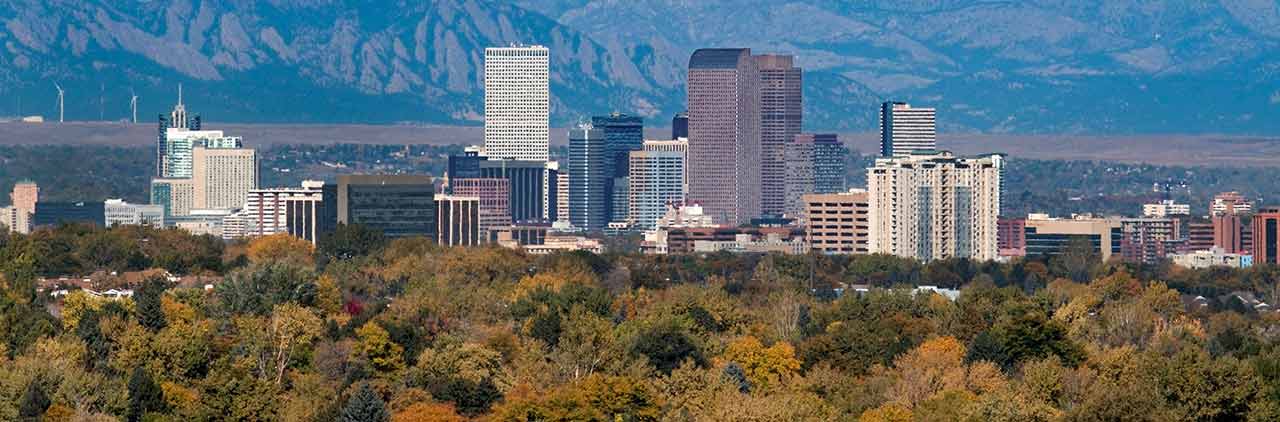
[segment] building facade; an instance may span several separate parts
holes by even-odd
[[[340,224],[361,224],[373,229],[382,231],[387,237],[396,238],[419,236],[436,239],[435,179],[429,176],[403,175],[341,175],[337,181],[337,219]]]
[[[186,178],[157,178],[151,180],[150,203],[154,205],[159,205],[163,208],[167,220],[175,216],[187,216],[195,206],[195,187],[192,179]]]
[[[1218,215],[1227,213],[1242,214],[1249,214],[1252,210],[1252,203],[1239,192],[1232,191],[1220,193],[1215,195],[1210,206],[1212,215]]]
[[[672,121],[672,130],[671,139],[688,138],[689,130],[689,120],[687,111],[674,114]]]
[[[826,194],[807,194],[802,197],[802,201],[805,205],[806,239],[810,250],[826,254],[865,254],[870,252],[869,244],[870,232],[870,205],[867,190],[852,190],[844,193]]]
[[[643,121],[640,117],[615,112],[607,116],[592,116],[591,125],[602,132],[606,147],[606,193],[609,198],[607,202],[609,221],[626,221],[629,210],[627,203],[629,199],[627,194],[629,169],[629,155],[631,151],[642,150],[644,140],[643,131]]]
[[[883,253],[929,261],[938,259],[965,258],[992,260],[997,258],[997,221],[999,213],[1003,156],[995,155],[973,158],[957,158],[948,153],[931,154],[877,159],[874,167],[868,169],[868,186],[871,208],[871,231],[870,248],[873,253]]]
[[[786,180],[787,168],[786,153],[787,147],[802,130],[803,114],[802,69],[794,65],[794,56],[786,55],[754,55],[759,76],[760,120],[761,214],[771,216],[781,216],[786,210]]]
[[[841,142],[836,134],[812,134],[814,178],[814,193],[838,193],[846,191],[847,163],[850,150]]]
[[[1252,247],[1253,262],[1257,264],[1269,264],[1273,265],[1280,264],[1280,260],[1277,259],[1280,254],[1280,207],[1272,207],[1262,207],[1253,215],[1251,224],[1253,249]]]
[[[514,46],[485,49],[484,71],[485,153],[491,157],[518,160],[547,161],[549,152],[549,50],[542,46]]]
[[[36,203],[33,219],[33,228],[44,227],[52,227],[64,224],[91,224],[99,226],[105,223],[104,202],[52,202],[42,201]]]
[[[607,188],[606,179],[611,179],[609,173],[607,148],[602,131],[589,125],[583,125],[569,131],[569,154],[567,162],[569,178],[569,215],[571,224],[580,229],[589,230],[601,230],[609,223]]]
[[[928,152],[937,150],[936,137],[936,110],[932,108],[913,107],[906,103],[900,102],[883,102],[879,114],[880,152],[881,157],[902,157],[918,152]]]
[[[107,199],[104,204],[104,216],[103,227],[110,227],[121,225],[149,226],[158,228],[162,228],[166,225],[163,205],[130,204],[120,199]]]
[[[683,205],[685,197],[685,164],[687,144],[680,141],[646,141],[642,151],[634,151],[630,153],[629,200],[629,220],[631,229],[646,230],[653,229],[671,205]]]
[[[510,180],[498,178],[475,178],[473,179],[456,179],[450,180],[451,193],[458,196],[479,198],[479,214],[480,236],[485,241],[489,241],[497,230],[511,226],[513,222],[510,210]]]
[[[184,128],[168,128],[166,132],[164,149],[165,154],[157,158],[163,162],[160,178],[193,178],[194,150],[198,148],[215,149],[237,149],[243,147],[243,142],[241,137],[226,136],[222,131],[212,130],[191,130]]]
[[[437,211],[436,220],[437,224],[438,244],[444,246],[474,246],[483,243],[481,217],[481,198],[476,196],[450,195],[439,194],[434,197]]]
[[[1123,236],[1121,218],[1097,218],[1090,216],[1073,216],[1069,218],[1053,218],[1043,214],[1030,214],[1024,222],[1025,232],[1026,256],[1032,257],[1041,256],[1049,257],[1065,253],[1073,244],[1086,244],[1106,262],[1114,255],[1120,255]]]
[[[760,95],[758,69],[749,49],[698,49],[690,58],[687,82],[689,125],[689,200],[701,204],[718,223],[735,225],[747,223],[760,215],[761,170],[760,117]]]
[[[258,164],[255,150],[242,148],[232,149],[214,149],[197,147],[192,152],[193,162],[192,171],[193,191],[193,207],[203,209],[236,209],[244,206],[244,201],[249,191],[258,188]]]
[[[35,211],[35,204],[40,201],[39,188],[35,182],[29,181],[21,181],[15,184],[10,194],[11,207],[13,207],[11,224],[5,224],[13,231],[20,233],[30,233],[33,224],[32,217]]]
[[[814,146],[812,134],[799,134],[787,145],[785,153],[785,161],[786,173],[784,177],[785,192],[783,217],[796,219],[799,224],[803,225],[806,214],[806,202],[803,197],[815,192]]]

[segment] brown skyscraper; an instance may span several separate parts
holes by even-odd
[[[779,216],[790,206],[794,208],[803,205],[786,203],[786,173],[785,148],[802,129],[802,70],[793,65],[793,55],[760,55],[755,57],[760,77],[760,92],[761,182],[761,212],[766,215]]]
[[[1280,255],[1280,207],[1264,207],[1252,216],[1252,240],[1254,265],[1271,264],[1278,264],[1278,255]]]
[[[708,215],[718,224],[738,225],[760,215],[761,206],[760,113],[759,71],[749,49],[699,49],[692,54],[689,64],[687,88],[689,123],[689,197],[691,202],[701,204]]]

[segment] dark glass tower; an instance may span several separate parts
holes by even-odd
[[[569,138],[568,172],[569,176],[569,214],[571,224],[578,228],[592,231],[603,229],[608,222],[606,187],[608,157],[606,144],[602,130],[586,126],[570,129]]]
[[[605,185],[607,215],[610,221],[625,221],[628,216],[627,179],[629,172],[629,152],[643,149],[643,120],[639,117],[615,112],[608,116],[592,116],[592,126],[602,132],[605,141],[606,155],[605,170],[606,174]]]
[[[824,194],[846,192],[845,180],[847,171],[847,162],[848,150],[839,140],[837,134],[814,134],[813,151],[814,193]]]
[[[688,138],[689,132],[689,117],[687,112],[680,112],[673,116],[672,123],[672,139]]]

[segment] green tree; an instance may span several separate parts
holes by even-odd
[[[147,279],[137,291],[134,298],[136,305],[137,318],[140,325],[154,332],[163,329],[167,324],[162,305],[162,296],[167,287],[166,282],[162,277],[152,277]]]
[[[700,366],[706,366],[706,359],[698,343],[685,327],[679,320],[672,318],[666,318],[643,330],[632,345],[631,350],[633,354],[647,358],[649,363],[664,374],[668,374],[674,369],[678,367],[686,360],[690,360]]]
[[[38,422],[50,406],[51,402],[38,379],[31,379],[27,384],[19,403],[19,415],[20,420],[25,421]]]
[[[322,237],[319,242],[319,250],[322,256],[336,260],[347,260],[358,257],[372,255],[387,245],[387,239],[381,231],[373,229],[361,224],[339,224],[333,233]]]
[[[144,416],[150,412],[159,412],[164,410],[166,406],[162,390],[143,367],[138,367],[133,370],[128,383],[128,395],[129,399],[126,417],[129,422],[135,422],[142,421]]]
[[[339,422],[389,422],[391,416],[383,400],[370,388],[368,384],[364,384],[347,401],[343,408],[339,417]]]

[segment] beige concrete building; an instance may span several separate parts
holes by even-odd
[[[1032,213],[1025,221],[1026,256],[1050,256],[1065,252],[1073,239],[1083,239],[1089,242],[1104,261],[1121,252],[1122,228],[1122,219],[1117,217],[1102,218],[1085,215],[1074,215],[1069,218],[1054,218],[1044,214]]]
[[[876,159],[875,166],[868,169],[868,185],[871,229],[869,248],[872,253],[883,253],[929,261],[937,259],[962,258],[993,260],[998,257],[997,224],[1000,209],[1001,175],[1004,159],[1000,154],[963,159],[945,152]]]
[[[12,224],[6,224],[11,230],[21,233],[30,233],[32,226],[32,220],[35,210],[35,205],[39,200],[39,189],[36,183],[29,181],[23,181],[15,184],[10,194],[11,204],[13,208],[12,212]]]
[[[184,216],[189,215],[192,209],[198,209],[195,205],[194,180],[189,178],[157,178],[151,180],[151,204],[162,205],[165,209],[166,216]]]
[[[244,207],[248,192],[258,187],[258,164],[255,150],[242,148],[230,149],[214,149],[198,147],[193,149],[193,207],[203,209],[235,209]]]
[[[828,254],[869,254],[870,216],[869,196],[866,190],[857,189],[844,193],[803,195],[804,213],[806,224],[806,238],[810,250]]]

